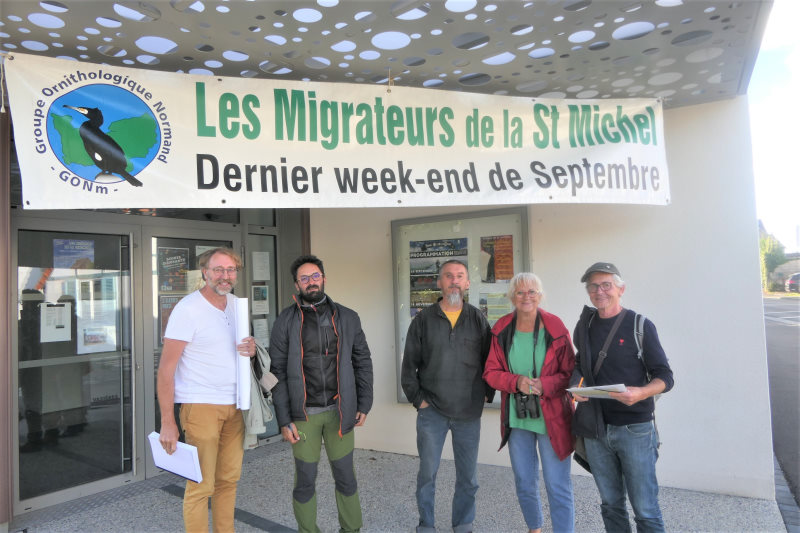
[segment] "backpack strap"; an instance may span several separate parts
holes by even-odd
[[[607,356],[608,350],[612,341],[613,337],[627,313],[627,310],[623,309],[618,315],[611,329],[608,334],[603,346],[598,355],[598,357],[593,370],[593,377],[597,376],[604,361]]]
[[[649,383],[652,378],[648,367],[643,357],[643,348],[644,326],[646,318],[644,315],[638,313],[635,315],[634,332],[635,341],[637,348],[637,356],[644,367],[646,373],[646,377]],[[654,411],[653,416],[653,422],[656,434],[658,448],[661,444],[660,436],[657,425]],[[661,394],[657,394],[653,399],[657,401]]]
[[[637,356],[644,366],[646,373],[648,382],[652,379],[649,370],[643,357],[643,348],[644,326],[646,318],[643,314],[636,313],[634,324],[634,334],[637,351]]]

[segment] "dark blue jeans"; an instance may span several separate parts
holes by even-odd
[[[658,486],[655,467],[658,456],[657,438],[652,421],[624,426],[606,425],[606,435],[604,439],[585,439],[587,457],[602,501],[601,510],[606,532],[631,532],[625,500],[626,490],[634,512],[637,531],[641,533],[648,532],[660,533],[665,531],[660,508],[658,502]]]
[[[417,532],[435,532],[435,483],[444,444],[448,431],[452,431],[452,442],[456,473],[456,483],[452,507],[452,525],[455,533],[472,531],[472,524],[475,514],[475,496],[478,490],[477,477],[477,459],[480,436],[480,419],[456,420],[448,418],[429,406],[417,412],[417,443],[420,465],[418,474],[416,495],[420,519]]]

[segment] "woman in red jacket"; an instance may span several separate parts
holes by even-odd
[[[575,362],[573,346],[567,329],[558,317],[538,307],[543,295],[541,281],[534,273],[518,273],[511,280],[508,296],[515,308],[513,312],[499,319],[492,330],[492,344],[483,376],[488,385],[502,392],[501,415],[501,448],[508,442],[517,495],[527,525],[531,532],[537,533],[541,530],[543,519],[538,486],[538,464],[540,459],[547,492],[553,531],[557,533],[574,531],[574,509],[572,485],[570,475],[570,456],[574,444],[571,432],[572,402],[566,390]]]

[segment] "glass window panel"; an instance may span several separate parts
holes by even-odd
[[[247,209],[242,212],[247,224],[252,226],[273,227],[276,225],[275,220],[275,209]]]
[[[126,208],[124,209],[106,209],[88,210],[90,211],[143,216],[170,218],[189,220],[206,221],[233,224],[238,224],[240,220],[240,212],[236,209],[218,209],[196,208]]]

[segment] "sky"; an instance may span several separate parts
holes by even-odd
[[[800,20],[800,0],[775,0],[768,21],[764,37],[748,89],[756,194],[757,217],[762,221],[767,232],[772,234],[785,246],[786,252],[800,252],[800,170],[797,163],[797,155],[800,150],[800,136],[797,131],[800,124],[800,107],[797,102],[800,91],[800,35],[797,25]]]

